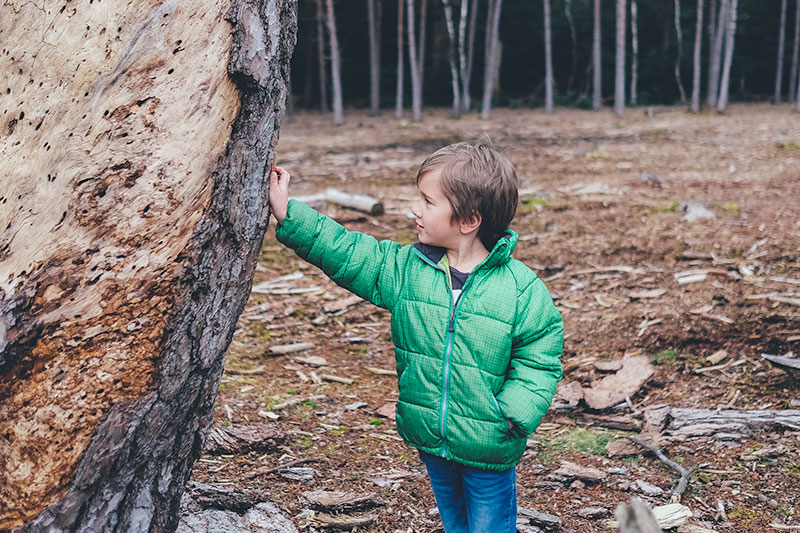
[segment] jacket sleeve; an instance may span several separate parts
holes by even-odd
[[[543,282],[537,278],[522,291],[518,300],[518,312],[513,331],[512,350],[510,365],[506,380],[497,398],[498,403],[505,416],[514,423],[518,432],[526,436],[534,432],[551,403],[558,383],[562,376],[560,358],[563,348],[563,320]]]
[[[318,267],[337,284],[378,306],[391,309],[396,299],[402,270],[398,264],[401,245],[392,241],[377,241],[374,237],[357,232],[349,231],[335,221],[297,200],[290,200],[286,217],[276,231],[276,237],[282,243],[295,250],[300,257]]]

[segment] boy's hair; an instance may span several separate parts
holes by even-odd
[[[416,179],[417,185],[425,173],[436,170],[440,171],[440,183],[443,193],[453,207],[453,221],[467,221],[474,215],[480,215],[482,221],[478,233],[478,237],[486,248],[490,251],[508,227],[516,212],[518,201],[517,179],[514,167],[508,159],[493,148],[481,143],[460,142],[441,148],[427,158],[420,167]]]

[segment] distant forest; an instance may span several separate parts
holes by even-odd
[[[798,40],[800,32],[800,0],[315,0],[299,0],[298,37],[291,68],[292,102],[296,107],[341,111],[342,105],[388,112],[397,108],[398,78],[402,73],[402,107],[408,116],[413,106],[453,106],[454,113],[480,111],[488,83],[491,106],[532,108],[553,105],[586,108],[621,105],[617,96],[624,91],[624,105],[691,105],[695,75],[695,57],[699,57],[699,82],[694,96],[702,106],[716,106],[722,90],[730,101],[797,102],[798,93]],[[550,34],[552,84],[548,95],[546,32]],[[487,78],[485,66],[495,58],[494,76]],[[725,56],[729,45],[732,49],[726,81]],[[697,31],[701,37],[699,55],[695,49]],[[402,37],[402,55],[398,55],[398,32]],[[499,23],[492,25],[494,14],[499,10]],[[624,54],[624,70],[620,71],[620,54]],[[599,36],[598,57],[594,43]]]

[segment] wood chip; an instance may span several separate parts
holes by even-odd
[[[387,418],[391,420],[396,420],[396,402],[388,402],[381,407],[377,410],[375,412],[376,415]]]
[[[373,514],[368,514],[356,516],[342,515],[333,516],[326,513],[309,511],[308,510],[305,515],[307,521],[310,525],[321,528],[330,529],[352,530],[357,528],[366,527],[370,525],[377,520],[377,516]]]
[[[657,319],[649,320],[645,319],[640,323],[638,332],[636,336],[642,336],[648,327],[655,325],[662,322],[662,318]]]
[[[336,382],[344,384],[353,384],[355,380],[348,378],[342,377],[330,374],[319,374],[319,378],[326,381]]]
[[[718,364],[728,356],[728,352],[723,349],[715,352],[706,358],[706,359],[710,364],[714,365]]]
[[[617,360],[603,361],[598,361],[594,363],[594,368],[601,372],[616,372],[622,368],[622,359],[615,359]]]
[[[323,310],[327,313],[335,313],[351,307],[365,301],[359,296],[352,295],[342,299],[338,299],[331,302],[327,303],[323,306]]]
[[[314,344],[309,342],[305,342],[301,343],[297,343],[293,344],[272,346],[269,351],[274,355],[280,355],[308,350],[314,347]]]
[[[385,369],[373,367],[366,367],[367,370],[376,375],[391,376],[395,376],[397,375],[395,370]]]
[[[318,367],[327,366],[327,361],[324,357],[318,356],[305,356],[303,357],[295,357],[294,360],[300,363],[308,365],[314,367]]]
[[[657,289],[643,290],[633,291],[628,294],[628,297],[633,300],[638,299],[654,299],[666,294],[667,290],[668,289],[658,288]]]
[[[599,381],[594,383],[592,387],[584,390],[584,400],[590,408],[598,410],[605,409],[624,401],[627,396],[632,396],[654,375],[654,368],[646,356],[630,356],[622,358],[622,368],[615,374],[606,377]]]
[[[384,504],[374,492],[362,493],[336,491],[316,490],[312,491],[303,492],[303,496],[309,503],[312,508],[329,511],[342,511],[346,512],[360,509],[376,507]]]

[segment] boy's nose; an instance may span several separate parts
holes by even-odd
[[[411,211],[413,215],[417,218],[421,218],[421,211],[419,208],[419,204],[415,203],[412,207]]]

